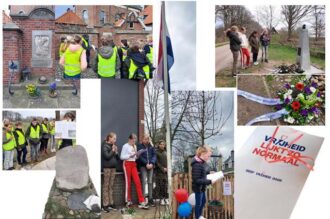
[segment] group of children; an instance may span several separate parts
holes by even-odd
[[[72,139],[55,139],[55,119],[49,120],[47,117],[40,120],[34,117],[28,127],[24,130],[23,123],[19,121],[15,123],[15,128],[12,122],[8,119],[4,119],[3,124],[3,140],[2,144],[3,152],[3,169],[8,170],[14,170],[14,159],[15,149],[17,152],[17,161],[20,166],[23,166],[29,163],[27,160],[28,149],[27,148],[29,145],[30,149],[30,162],[34,163],[39,161],[41,155],[45,155],[48,156],[48,152],[54,153],[56,151],[68,146],[73,146],[74,144]],[[62,120],[71,122],[75,121],[75,114],[71,112],[66,112]],[[50,150],[47,149],[50,147]]]
[[[126,206],[132,206],[131,185],[131,181],[133,181],[135,185],[139,203],[138,207],[145,209],[155,205],[154,200],[153,191],[157,193],[157,198],[161,200],[161,204],[166,204],[168,196],[167,189],[167,159],[165,143],[163,140],[159,141],[157,149],[152,145],[149,134],[144,135],[141,143],[136,146],[137,138],[136,134],[130,134],[127,143],[123,145],[120,154],[118,148],[115,143],[117,138],[116,133],[110,132],[102,144],[102,165],[104,177],[102,193],[102,200],[103,210],[107,212],[116,209],[113,198],[113,187],[115,180],[116,171],[122,160],[125,179],[125,196]],[[146,202],[146,195],[145,188],[148,184],[148,202]],[[142,174],[139,178],[138,170]],[[154,189],[154,177],[156,186]]]
[[[250,67],[250,54],[249,47],[251,47],[252,58],[253,60],[253,65],[259,65],[258,60],[259,46],[261,43],[262,54],[261,61],[268,63],[268,50],[271,38],[266,27],[259,36],[258,31],[253,31],[247,39],[246,32],[246,28],[242,26],[239,30],[237,26],[233,26],[225,31],[225,32],[230,41],[230,49],[233,55],[233,62],[232,75],[236,77],[237,71],[237,65],[239,54],[241,58],[241,65],[242,69]]]
[[[4,120],[3,125],[3,168],[6,170],[14,170],[14,155],[16,149],[17,155],[17,161],[20,166],[28,165],[27,156],[28,151],[26,147],[30,146],[30,162],[37,162],[40,155],[43,154],[48,155],[47,149],[50,144],[50,152],[56,152],[55,139],[55,120],[50,121],[46,118],[42,119],[41,123],[34,117],[25,132],[23,128],[23,123],[19,121],[15,123],[15,128],[12,123],[12,122],[7,119]]]
[[[64,79],[79,79],[83,70],[84,72],[87,68],[92,67],[94,71],[98,76],[100,78],[112,78],[143,79],[151,79],[154,68],[152,63],[153,59],[153,46],[152,35],[147,35],[147,43],[140,41],[129,42],[125,39],[121,39],[120,45],[115,45],[114,41],[110,35],[105,35],[100,38],[101,48],[96,48],[95,46],[90,44],[89,37],[87,34],[82,36],[78,35],[73,36],[69,35],[61,38],[61,43],[59,49],[60,63],[64,68]],[[93,64],[91,64],[91,50],[94,50],[96,53]]]

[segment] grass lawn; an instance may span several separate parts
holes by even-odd
[[[216,85],[214,86],[219,87],[236,87],[236,77],[234,77],[231,75],[231,71],[230,69],[226,69],[219,72],[216,75],[216,79],[215,81]]]
[[[280,35],[273,35],[271,40],[271,44],[269,50],[269,59],[271,59],[285,63],[290,63],[292,64],[296,62],[296,58],[297,50],[294,45],[283,45],[281,42]],[[311,57],[311,64],[312,64],[319,68],[323,70],[325,70],[325,59],[320,58],[312,56]],[[310,48],[310,52],[314,51],[315,52],[319,51],[320,52],[324,51],[324,47],[315,47],[312,45],[312,41],[311,39]]]
[[[224,42],[215,44],[215,47],[218,47],[223,46],[230,43],[228,42],[230,41],[228,41]]]

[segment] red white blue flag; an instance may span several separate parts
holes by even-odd
[[[165,6],[163,2],[161,5],[161,12],[160,33],[159,42],[158,61],[158,65],[157,69],[156,78],[157,82],[162,82],[163,87],[164,89],[164,84],[166,84],[164,80],[164,61],[165,61],[163,55],[163,40],[166,40],[166,50],[164,54],[166,54],[167,68],[167,72],[165,72],[168,76],[168,91],[170,94],[170,78],[169,71],[173,65],[174,63],[174,58],[171,41],[168,31],[166,23],[165,14]],[[165,34],[162,32],[165,31]]]

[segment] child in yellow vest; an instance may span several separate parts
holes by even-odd
[[[4,156],[3,166],[4,170],[13,170],[14,168],[13,162],[14,158],[14,150],[16,147],[16,143],[14,135],[12,129],[13,128],[11,123],[6,123],[4,124],[3,135],[3,142],[2,144]]]
[[[36,118],[33,118],[33,119],[30,126],[27,129],[25,135],[28,142],[30,146],[31,150],[31,162],[36,162],[38,161],[39,151],[39,147],[42,134],[42,129],[38,122]]]
[[[50,141],[50,145],[51,149],[50,149],[52,153],[55,152],[56,152],[55,134],[55,119],[52,119],[49,123],[49,127]]]
[[[16,128],[15,129],[14,134],[17,146],[16,148],[17,152],[17,160],[19,165],[26,165],[27,163],[26,159],[27,153],[27,143],[21,122],[17,122],[15,125]]]

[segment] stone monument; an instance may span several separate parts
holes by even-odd
[[[33,30],[32,33],[32,53],[31,66],[34,67],[48,68],[52,68],[53,64],[52,57],[51,58],[52,50],[52,31],[48,30]]]
[[[297,63],[298,67],[306,73],[310,72],[311,68],[310,61],[310,55],[309,40],[309,36],[308,31],[305,24],[304,24],[300,30],[299,35],[299,45],[297,53]]]
[[[93,184],[89,176],[89,168],[87,155],[85,149],[81,146],[69,146],[59,150],[56,155],[56,162],[55,166],[56,172],[56,176],[51,189],[48,200],[45,207],[44,213],[42,219],[48,219],[59,218],[66,219],[83,218],[96,219],[100,219],[100,203],[95,203],[95,202],[89,206],[85,203],[92,199],[95,199],[99,202],[99,197],[97,197],[97,193]]]

